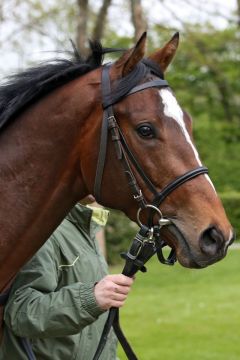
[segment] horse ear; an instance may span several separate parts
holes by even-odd
[[[146,44],[147,34],[148,33],[144,32],[134,47],[126,52],[115,64],[116,68],[121,68],[122,73],[122,77],[127,75],[132,71],[139,61],[141,61],[144,56],[145,52]]]
[[[172,60],[175,54],[178,47],[179,41],[179,33],[177,32],[165,46],[148,57],[152,60],[158,64],[159,64],[162,71],[165,72],[168,66]]]

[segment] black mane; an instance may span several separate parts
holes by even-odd
[[[91,53],[86,60],[74,49],[71,60],[63,59],[55,59],[31,68],[7,78],[5,82],[0,87],[0,129],[1,129],[17,116],[28,106],[58,87],[67,83],[72,80],[97,68],[102,64],[104,53],[112,51],[109,49],[103,49],[99,42],[90,43],[91,49]]]

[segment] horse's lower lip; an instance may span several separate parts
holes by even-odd
[[[167,226],[166,229],[174,238],[175,239],[171,241],[171,246],[175,248],[178,260],[181,265],[188,268],[195,268],[197,269],[204,268],[218,261],[224,257],[224,254],[223,256],[221,255],[214,257],[206,259],[200,259],[199,256],[194,255],[191,248],[188,243],[185,237],[179,228],[176,224],[172,222],[172,224]]]

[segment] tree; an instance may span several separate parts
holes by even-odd
[[[92,10],[90,9],[89,0],[77,0],[79,11],[78,19],[77,34],[76,40],[77,46],[82,54],[86,54],[88,51],[88,39],[99,40],[103,39],[104,31],[106,24],[107,13],[111,3],[111,0],[103,0],[101,6],[99,10],[95,15],[95,19],[93,22],[92,15]],[[93,29],[91,33],[90,29],[90,24]]]
[[[174,70],[169,75],[178,90],[185,105],[193,114],[197,115],[205,112],[210,113],[211,117],[220,120],[230,122],[239,122],[238,108],[240,88],[238,81],[238,59],[240,55],[240,50],[238,44],[237,32],[235,27],[224,30],[217,30],[211,27],[200,28],[192,26],[188,28],[182,41],[181,48],[174,63]],[[188,92],[191,88],[191,93]]]
[[[83,55],[86,51],[87,37],[87,29],[88,11],[89,13],[88,4],[88,0],[77,0],[77,1],[79,8],[79,12],[77,30],[77,43],[78,47]]]
[[[240,26],[240,0],[237,0],[237,24],[239,28]]]
[[[130,1],[131,5],[131,14],[132,22],[134,26],[134,37],[136,42],[139,38],[140,38],[143,33],[143,32],[147,30],[147,23],[145,18],[143,14],[143,9],[142,5],[141,0],[132,0]]]

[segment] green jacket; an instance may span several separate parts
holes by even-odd
[[[0,360],[27,360],[27,356],[20,345],[18,337],[26,337],[30,339],[35,356],[37,360],[92,360],[94,354],[108,314],[99,308],[94,297],[94,284],[107,274],[107,265],[99,250],[95,237],[98,225],[92,219],[92,210],[80,205],[76,205],[50,238],[37,253],[22,269],[16,278],[12,287],[10,297],[6,306],[4,317],[5,323],[3,339],[0,349]],[[101,357],[102,360],[111,360],[116,359],[116,338],[112,332]]]

